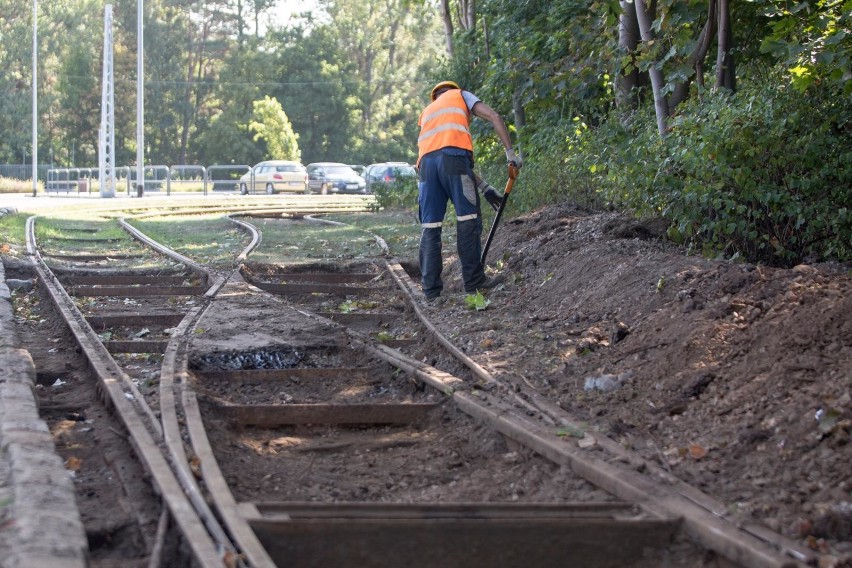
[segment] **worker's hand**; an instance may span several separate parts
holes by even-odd
[[[506,154],[507,162],[512,164],[518,169],[522,168],[523,162],[522,158],[515,153],[514,149],[510,149],[506,150]]]
[[[499,209],[502,203],[502,197],[495,188],[489,185],[483,192],[483,196],[492,208],[496,211]]]

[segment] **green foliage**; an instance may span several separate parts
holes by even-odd
[[[26,243],[25,225],[29,214],[21,213],[11,213],[13,214],[0,215],[0,254],[9,254],[14,249],[23,249]]]
[[[403,177],[392,183],[375,183],[371,186],[379,206],[386,209],[393,209],[416,210],[418,205],[418,190],[417,179],[412,177]]]
[[[491,303],[478,289],[475,294],[469,294],[465,296],[464,300],[466,309],[481,311],[486,309]]]
[[[813,85],[828,82],[840,87],[846,97],[852,95],[852,3],[848,0],[826,0],[791,3],[780,0],[763,0],[762,4],[771,23],[771,31],[761,41],[761,51],[775,55],[787,67],[792,83],[801,91]]]
[[[248,125],[248,129],[255,133],[253,138],[255,141],[264,140],[266,144],[267,156],[272,159],[300,161],[301,155],[298,144],[298,134],[294,133],[287,115],[279,102],[275,99],[268,96],[253,103],[254,110],[253,119]]]
[[[650,117],[627,128],[614,121],[586,137],[585,152],[572,160],[576,168],[585,160],[590,173],[600,185],[601,195],[612,203],[628,207],[641,215],[663,216],[671,221],[670,237],[710,255],[720,254],[789,266],[806,258],[852,260],[852,138],[847,134],[852,125],[852,102],[831,88],[804,94],[794,89],[769,83],[744,90],[736,96],[722,93],[704,93],[703,100],[693,99],[671,122],[671,132],[664,143],[655,137]]]

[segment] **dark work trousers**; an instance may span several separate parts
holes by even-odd
[[[434,151],[422,157],[419,167],[419,216],[422,229],[419,254],[423,293],[429,299],[441,294],[443,287],[441,276],[443,266],[441,246],[442,227],[448,201],[452,201],[457,215],[457,249],[461,266],[465,292],[472,293],[487,280],[480,260],[482,224],[479,196],[475,188],[472,169],[473,163],[471,153],[461,150],[450,149]]]

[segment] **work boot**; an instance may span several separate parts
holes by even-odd
[[[487,278],[485,282],[477,286],[477,290],[488,290],[492,289],[501,284],[505,281],[505,275],[499,274],[491,278]]]
[[[483,196],[495,212],[499,210],[500,206],[502,205],[503,197],[493,186],[487,185],[483,190]]]
[[[427,297],[425,299],[427,306],[434,307],[439,307],[443,306],[446,302],[446,300],[443,296],[439,295]]]

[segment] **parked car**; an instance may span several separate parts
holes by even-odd
[[[254,193],[262,189],[268,194],[273,194],[279,191],[284,191],[304,193],[308,193],[308,178],[306,169],[300,162],[276,160],[260,162],[240,178],[239,185],[240,193],[244,195],[250,192]]]
[[[366,183],[367,193],[373,193],[376,184],[391,184],[411,180],[416,182],[417,174],[414,167],[404,162],[386,162],[382,163],[371,164],[365,171],[364,176]]]
[[[364,177],[365,169],[366,171],[366,166],[363,165],[353,164],[348,165],[356,172],[359,176]]]
[[[309,191],[322,194],[337,193],[366,193],[366,182],[349,165],[333,162],[310,163],[307,168]]]

